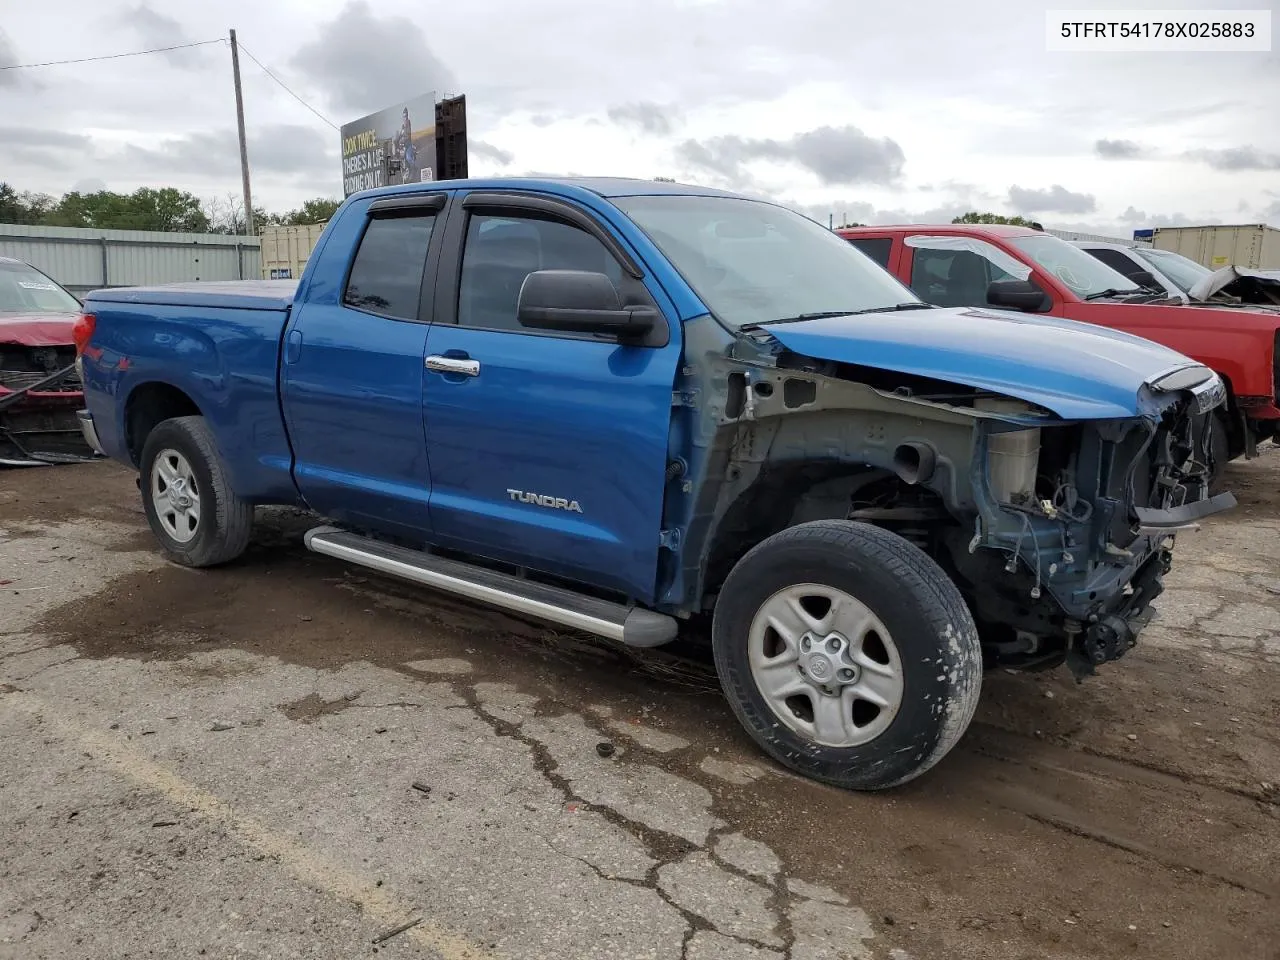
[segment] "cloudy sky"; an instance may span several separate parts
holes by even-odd
[[[0,0],[0,66],[120,53],[223,37],[234,26],[243,47],[328,121],[338,124],[427,91],[467,94],[471,175],[543,173],[664,176],[771,196],[817,217],[875,222],[947,220],[968,208],[1023,213],[1054,227],[1127,235],[1134,227],[1186,222],[1280,222],[1280,53],[1046,53],[1044,10],[1068,5],[1034,0],[912,0],[900,4],[845,0],[476,0],[455,4],[389,0],[222,0],[218,8],[188,0],[59,0],[43,3]],[[0,70],[0,180],[38,192],[173,185],[210,198],[236,193],[240,184],[229,49],[221,43],[168,53],[38,69]],[[337,132],[242,56],[254,205],[282,211],[309,197],[342,194]],[[1277,8],[1277,0],[1198,0],[1197,7]]]

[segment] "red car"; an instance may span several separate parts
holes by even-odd
[[[1071,243],[1032,228],[1001,225],[946,224],[843,228],[836,232],[896,276],[924,301],[940,306],[974,306],[1047,315],[1109,327],[1161,343],[1212,368],[1225,379],[1230,401],[1217,425],[1217,442],[1230,458],[1255,455],[1257,442],[1276,437],[1280,416],[1277,347],[1280,313],[1184,304],[1144,288]]]
[[[75,366],[73,327],[80,314],[80,301],[49,277],[23,261],[0,257],[0,466],[27,466],[79,461],[93,456],[81,433],[77,412],[83,405],[81,382]]]

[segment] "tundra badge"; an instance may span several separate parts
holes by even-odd
[[[548,508],[565,510],[569,512],[584,513],[577,500],[571,500],[513,489],[507,489],[510,500]]]

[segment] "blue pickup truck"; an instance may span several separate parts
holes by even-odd
[[[146,515],[163,551],[177,563],[201,568],[233,561],[247,545],[256,504],[299,504],[320,518],[304,540],[313,552],[633,646],[664,645],[686,624],[704,625],[729,704],[762,750],[797,772],[852,789],[888,788],[926,772],[956,743],[973,717],[985,664],[1034,669],[1067,665],[1081,676],[1131,648],[1170,565],[1174,533],[1235,502],[1208,489],[1212,463],[1205,415],[1224,402],[1224,385],[1212,371],[1164,347],[1099,327],[1000,311],[931,308],[862,253],[816,223],[778,205],[713,190],[627,179],[494,179],[394,186],[351,196],[329,223],[298,282],[209,283],[95,291],[75,329],[86,396],[83,431],[97,449],[137,470]]]

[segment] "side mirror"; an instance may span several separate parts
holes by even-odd
[[[987,301],[989,305],[1014,309],[1026,312],[1041,312],[1050,308],[1051,302],[1047,294],[1030,280],[1003,280],[990,283],[987,292]]]
[[[1129,273],[1128,276],[1133,282],[1146,289],[1163,293],[1165,292],[1164,287],[1150,271],[1140,269]]]
[[[623,339],[633,339],[647,334],[655,326],[656,316],[652,308],[641,306],[622,307],[618,290],[604,273],[572,270],[541,270],[530,273],[523,282],[517,301],[517,319],[521,326],[533,329],[567,332],[611,335]]]

